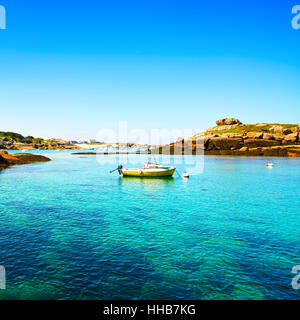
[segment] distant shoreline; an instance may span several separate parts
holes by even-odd
[[[196,156],[202,155],[207,156],[211,155],[218,156],[242,156],[257,157],[261,156],[270,157],[300,157],[300,145],[289,145],[285,146],[278,147],[256,148],[251,148],[247,150],[223,150],[205,151],[201,154],[195,151],[184,155],[184,151],[177,149],[171,149],[170,152],[166,152],[164,149],[163,152],[157,151],[159,150],[150,151],[124,152],[120,151],[112,152],[75,152],[71,155],[98,155],[102,156],[115,155],[148,155],[152,154],[157,155],[175,155],[190,156],[188,155]]]
[[[53,138],[49,140],[45,140],[41,138],[25,137],[19,134],[11,132],[0,132],[0,149],[9,150],[81,150],[85,149],[96,150],[102,150],[117,149],[114,153],[109,152],[109,154],[129,154],[124,150],[132,150],[131,154],[152,153],[156,154],[193,155],[201,154],[212,155],[253,156],[265,156],[296,157],[300,156],[300,124],[256,123],[258,124],[243,124],[239,119],[233,118],[225,118],[216,121],[216,126],[208,129],[203,133],[200,132],[189,138],[177,138],[177,140],[169,144],[163,145],[152,145],[129,143],[104,143],[91,140],[91,143],[74,141],[67,141],[60,139]],[[125,153],[121,153],[123,149]]]
[[[135,149],[148,148],[148,145],[144,145],[128,144],[117,144],[119,143],[113,144],[109,143],[97,144],[79,143],[78,143],[74,145],[80,149],[104,149],[113,148],[126,149],[130,148]]]

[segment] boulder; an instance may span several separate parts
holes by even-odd
[[[247,135],[248,138],[257,139],[262,139],[263,137],[263,133],[261,132],[248,132]]]
[[[6,159],[1,155],[0,156],[0,169],[7,168],[9,165]]]
[[[284,135],[287,135],[292,134],[292,130],[290,129],[284,129],[283,132]]]
[[[299,134],[297,133],[293,133],[286,135],[284,139],[284,143],[285,142],[295,143],[298,142],[299,136]]]
[[[273,136],[276,141],[280,141],[284,140],[285,136],[282,134],[274,134]]]
[[[274,126],[270,127],[269,131],[273,133],[282,134],[283,132],[283,127],[280,125],[272,125]]]
[[[274,136],[272,134],[264,133],[262,138],[268,140],[275,140]]]
[[[10,165],[15,165],[28,164],[36,162],[42,162],[51,161],[50,159],[44,156],[24,153],[22,154],[9,154],[5,151],[1,151],[0,154],[0,162],[6,166],[6,167]]]
[[[291,129],[293,133],[299,132],[298,133],[300,132],[300,125],[298,125],[292,128]]]
[[[237,119],[235,118],[225,118],[223,119],[217,120],[216,122],[217,126],[224,125],[233,125],[238,124],[238,125],[242,123]]]

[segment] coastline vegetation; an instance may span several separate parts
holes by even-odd
[[[47,140],[40,138],[36,138],[32,136],[24,136],[18,133],[14,132],[8,132],[0,131],[0,150],[20,150],[51,149],[78,149],[78,147],[68,141],[63,140],[54,138]]]
[[[268,123],[266,124],[244,124],[228,126],[224,126],[224,128],[218,126],[214,127],[208,129],[207,132],[208,133],[212,131],[217,131],[219,135],[220,134],[234,133],[237,134],[245,134],[249,132],[257,132],[268,133],[272,134],[277,129],[275,128],[280,128],[282,130],[294,128],[298,126],[297,124],[288,124]]]
[[[18,133],[12,132],[4,132],[0,131],[0,139],[4,141],[15,142],[19,143],[34,144],[39,144],[44,142],[44,139],[40,138],[35,138],[31,136],[24,137],[24,136]]]
[[[209,128],[204,134],[200,133],[185,139],[179,138],[174,142],[168,145],[151,146],[155,153],[180,154],[184,154],[183,148],[188,147],[193,154],[196,154],[196,146],[200,144],[201,148],[205,154],[223,155],[280,156],[300,156],[300,124],[256,123],[258,124],[243,124],[239,119],[233,118],[225,118],[216,121],[217,126]],[[105,143],[93,144],[86,143],[81,146],[74,141],[68,141],[53,138],[48,140],[31,136],[24,136],[18,133],[0,131],[0,149],[7,150],[35,150],[64,149],[99,148],[101,145],[113,148],[118,148],[139,147],[134,144],[109,144]],[[149,145],[143,146],[149,150]]]

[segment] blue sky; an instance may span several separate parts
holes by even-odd
[[[119,120],[127,120],[130,128],[204,129],[215,124],[215,120],[229,116],[237,117],[244,123],[271,122],[300,123],[300,32],[291,28],[292,7],[300,2],[296,0],[230,0],[203,1],[187,0],[87,0],[83,1],[67,0],[19,0],[0,0],[0,4],[5,6],[7,13],[7,30],[0,30],[0,89],[1,131],[12,131],[49,138],[54,136],[69,139],[83,139],[94,138],[99,130],[105,127],[116,127]]]

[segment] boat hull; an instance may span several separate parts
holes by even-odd
[[[140,170],[132,169],[125,169],[121,170],[121,174],[124,176],[147,178],[164,177],[169,177],[173,176],[174,172],[175,172],[176,168],[169,168],[171,169],[160,170],[156,170],[138,169]]]

